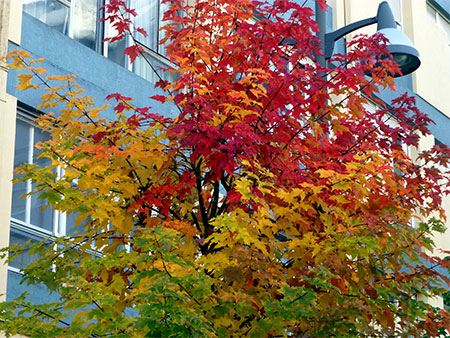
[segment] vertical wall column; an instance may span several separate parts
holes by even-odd
[[[12,187],[14,152],[15,126],[17,104],[17,99],[6,92],[6,86],[8,70],[4,61],[0,61],[0,247],[8,246],[9,242]],[[8,40],[19,45],[21,24],[21,0],[0,0],[0,57],[6,56],[8,49]],[[6,293],[7,275],[7,265],[0,261],[0,294],[4,295]]]

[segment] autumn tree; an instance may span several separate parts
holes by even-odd
[[[449,150],[443,146],[420,152],[414,160],[406,154],[403,147],[417,147],[420,137],[429,134],[430,119],[415,107],[414,99],[403,94],[388,104],[377,100],[373,94],[384,88],[395,88],[392,75],[400,70],[388,55],[384,36],[359,36],[348,44],[348,53],[333,57],[339,67],[330,68],[318,65],[315,57],[321,54],[312,9],[287,0],[270,3],[248,0],[183,1],[171,0],[164,29],[168,55],[177,68],[164,70],[180,75],[175,83],[159,80],[156,85],[166,93],[151,99],[176,105],[179,115],[169,119],[163,111],[133,105],[133,99],[116,93],[107,97],[111,105],[98,108],[76,83],[74,76],[47,76],[39,64],[22,50],[9,54],[10,67],[21,71],[18,89],[43,91],[41,110],[47,112],[36,123],[53,137],[40,145],[40,155],[51,160],[50,166],[24,165],[18,172],[21,180],[33,180],[35,192],[56,210],[77,215],[77,233],[9,249],[9,260],[27,252],[40,257],[22,271],[25,284],[42,284],[60,297],[58,302],[40,305],[32,304],[25,296],[0,305],[0,329],[9,334],[20,333],[35,337],[416,337],[448,335],[450,315],[420,300],[442,293],[449,281],[441,272],[448,262],[434,256],[433,231],[444,231],[442,197],[449,192],[448,170]],[[119,32],[118,38],[146,33],[132,24],[135,12],[116,0],[106,6],[107,18]],[[125,50],[133,60],[141,51],[138,43]],[[108,108],[116,111],[113,121],[101,117]],[[56,167],[65,169],[59,178],[55,173]]]

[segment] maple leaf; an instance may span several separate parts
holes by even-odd
[[[134,45],[126,48],[125,47],[124,54],[129,56],[130,58],[130,62],[134,62],[135,60],[139,55],[139,54],[144,52],[143,48],[138,45]]]
[[[150,97],[152,99],[158,101],[162,103],[166,102],[167,98],[165,96],[161,95],[154,95]]]

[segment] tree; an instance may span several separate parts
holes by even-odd
[[[0,305],[0,328],[9,334],[21,333],[36,337],[283,337],[430,336],[449,335],[450,315],[417,299],[443,293],[449,279],[435,268],[448,268],[448,261],[434,256],[433,231],[444,231],[441,197],[449,192],[448,170],[449,150],[445,145],[421,152],[413,160],[403,150],[403,146],[417,147],[419,138],[428,134],[429,118],[415,107],[413,98],[402,95],[387,106],[372,95],[384,87],[395,88],[392,75],[400,70],[388,56],[383,36],[360,36],[348,44],[348,54],[335,56],[336,68],[321,67],[314,60],[320,52],[312,10],[287,0],[278,0],[272,4],[248,0],[197,1],[190,7],[180,0],[171,0],[171,9],[165,14],[167,51],[179,75],[175,84],[160,80],[156,85],[168,94],[153,96],[153,100],[175,104],[180,114],[173,119],[147,107],[133,107],[133,99],[116,93],[108,96],[116,117],[112,121],[101,118],[107,107],[97,108],[75,82],[74,76],[47,76],[23,50],[10,53],[10,67],[24,71],[19,77],[19,89],[43,90],[41,110],[59,109],[38,119],[37,123],[53,137],[40,145],[41,156],[51,159],[50,166],[22,165],[19,180],[32,180],[40,197],[57,210],[77,215],[78,233],[37,243],[8,248],[11,260],[25,250],[40,257],[24,269],[24,282],[43,285],[60,296],[60,302],[35,306],[23,297]],[[110,1],[105,10],[120,35],[144,33],[131,24],[135,13],[121,1]],[[137,44],[125,51],[133,58],[141,52]],[[370,99],[380,106],[375,112],[368,108]],[[63,167],[63,175],[56,178],[55,167]],[[282,43],[289,37],[296,45]]]

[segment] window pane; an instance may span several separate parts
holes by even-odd
[[[34,148],[34,152],[33,163],[37,164],[41,167],[45,167],[51,164],[51,160],[47,158],[38,158],[38,156],[41,152],[41,150],[35,147]],[[42,132],[39,128],[34,128],[34,146],[39,143],[44,142],[50,139],[50,135],[47,133]]]
[[[39,199],[37,195],[29,196],[31,208],[27,211],[27,200],[19,197],[28,192],[28,187],[29,183],[25,182],[19,182],[13,186],[12,207],[12,217],[25,222],[29,222],[33,225],[53,232],[53,210],[49,208],[41,212],[42,207],[47,204],[45,200]],[[49,139],[49,135],[34,127],[30,124],[17,118],[16,125],[16,135],[15,154],[14,165],[16,167],[24,163],[29,163],[31,159],[30,155],[33,155],[32,161],[42,167],[48,166],[51,162],[48,158],[37,158],[40,150],[35,147],[36,144],[45,141]],[[34,140],[33,144],[33,148],[30,148],[30,132],[32,132]],[[32,185],[31,190],[35,189]],[[29,217],[27,217],[27,212]]]
[[[79,226],[75,226],[76,219],[79,215],[78,211],[77,213],[71,213],[66,216],[66,235],[70,235],[74,233],[76,231],[81,232],[83,231],[83,227],[86,222],[86,220],[83,220]]]
[[[49,207],[42,211],[42,208],[47,205],[46,200],[38,199],[39,195],[35,194],[31,196],[31,214],[30,223],[33,225],[47,230],[53,232],[53,209]]]
[[[170,4],[169,3],[165,3],[160,5],[159,19],[160,21],[159,22],[160,28],[165,26],[168,22],[169,21],[163,21],[165,11],[166,11],[170,8]],[[160,44],[159,43],[165,36],[165,31],[159,31],[158,43],[158,50],[160,54],[165,55],[166,55],[166,48],[165,48],[168,43],[168,42],[162,45]]]
[[[46,200],[39,199],[37,195],[31,195],[31,214],[30,223],[34,225],[45,229],[51,231],[53,230],[53,210],[50,208],[42,209],[43,206],[47,205]],[[47,140],[50,138],[49,134],[42,132],[39,128],[34,128],[34,145]],[[40,150],[34,147],[34,156],[33,161],[41,167],[45,167],[51,164],[51,161],[47,158],[38,158]],[[32,189],[34,191],[34,185]]]
[[[30,133],[30,125],[22,120],[16,120],[16,135],[15,139],[14,160],[14,168],[16,168],[20,165],[24,163],[28,162],[29,153]],[[27,182],[19,182],[13,185],[13,192],[11,213],[11,217],[24,221],[26,212],[25,210],[26,206],[26,199],[19,197],[27,193]],[[18,177],[15,174],[14,177]]]
[[[22,120],[17,119],[16,122],[15,150],[14,157],[14,168],[28,161],[29,151],[29,143],[30,125]]]
[[[126,42],[126,37],[120,40],[112,42],[108,42],[107,47],[107,55],[109,59],[118,64],[125,67],[125,58],[124,51],[127,45]],[[106,26],[107,33],[105,37],[114,37],[118,35],[117,31],[109,22]]]
[[[22,196],[27,193],[27,183],[25,182],[18,182],[13,185],[12,208],[11,213],[11,217],[22,221],[25,221],[26,213],[26,198],[19,198]]]
[[[122,66],[125,66],[125,55],[123,54],[126,47],[126,43],[125,39],[123,39],[119,41],[115,41],[111,43],[108,43],[108,58],[112,60],[114,62]]]
[[[136,27],[140,27],[144,29],[149,35],[146,37],[139,33],[136,34],[137,39],[143,44],[149,48],[153,50],[157,51],[157,45],[159,34],[159,1],[157,0],[152,1],[146,0],[134,0],[134,8],[138,14],[135,19],[135,23]]]
[[[97,6],[97,0],[78,0],[74,2],[73,20],[72,24],[73,26],[73,38],[88,47],[94,50],[96,49],[96,40],[97,20],[98,22],[97,13],[98,13]]]
[[[41,21],[54,28],[64,34],[68,34],[69,14],[69,8],[62,3],[56,0],[24,0],[23,5],[23,11],[35,17]]]
[[[153,83],[157,82],[159,79],[148,63],[144,58],[145,57],[139,56],[133,64],[133,72],[149,81]],[[146,53],[145,55],[147,59],[153,66],[158,72],[162,79],[171,82],[171,83],[175,81],[177,77],[177,73],[170,73],[166,71],[162,71],[159,67],[168,68],[168,66],[162,62],[153,57]]]
[[[22,120],[16,120],[16,132],[15,143],[14,164],[14,168],[15,168],[24,163],[28,162],[29,152],[30,130],[30,125]],[[19,182],[13,185],[12,210],[11,217],[24,221],[25,221],[26,209],[26,198],[19,198],[27,192],[27,182]]]

